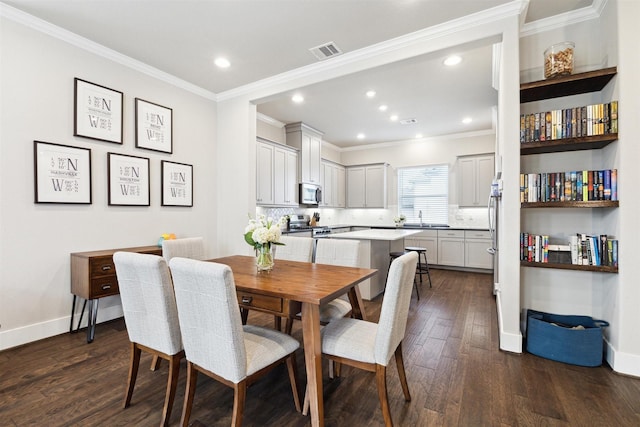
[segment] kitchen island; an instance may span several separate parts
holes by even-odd
[[[360,267],[373,268],[378,269],[378,274],[372,278],[360,283],[360,291],[363,298],[367,300],[373,299],[384,290],[389,266],[390,252],[395,251],[404,251],[405,244],[403,240],[407,237],[420,233],[419,229],[415,230],[403,229],[373,229],[363,230],[341,233],[331,234],[329,238],[342,239],[350,239],[362,241],[362,253],[365,264]]]

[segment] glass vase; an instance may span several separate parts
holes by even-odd
[[[258,250],[256,261],[256,264],[258,272],[269,272],[273,269],[274,265],[273,252],[272,254],[271,246],[266,244],[261,246]]]

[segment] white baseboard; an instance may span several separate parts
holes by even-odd
[[[64,333],[68,333],[70,325],[70,315],[59,318],[0,332],[0,351],[46,338]],[[121,305],[103,307],[98,310],[97,324],[122,317],[123,313]],[[88,314],[85,312],[81,327],[86,327]],[[79,316],[79,311],[74,318],[74,327],[76,327]]]
[[[619,352],[607,341],[605,339],[606,351],[606,358],[607,362],[615,372],[622,374],[636,377],[640,377],[640,355]]]
[[[502,318],[501,295],[499,289],[496,293],[496,306],[498,319],[499,335],[499,344],[501,350],[516,353],[522,353],[523,338],[521,332],[515,333],[509,333],[504,331]]]

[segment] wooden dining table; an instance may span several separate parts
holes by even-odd
[[[284,317],[288,317],[301,311],[302,330],[312,426],[324,426],[324,421],[320,321],[319,312],[320,306],[346,293],[352,306],[352,315],[357,318],[365,319],[364,305],[357,284],[377,274],[377,269],[348,267],[304,262],[277,260],[274,269],[269,272],[258,272],[255,263],[255,257],[235,255],[208,261],[229,265],[233,273],[239,305],[242,309],[256,310]]]

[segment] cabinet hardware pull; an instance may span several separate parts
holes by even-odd
[[[111,266],[110,265],[106,265],[102,267],[103,272],[104,271],[107,271],[111,269]]]
[[[111,289],[111,284],[107,284],[102,286],[102,290],[106,290]]]
[[[249,304],[251,303],[253,298],[251,297],[246,296],[242,296],[241,301],[244,304]]]

